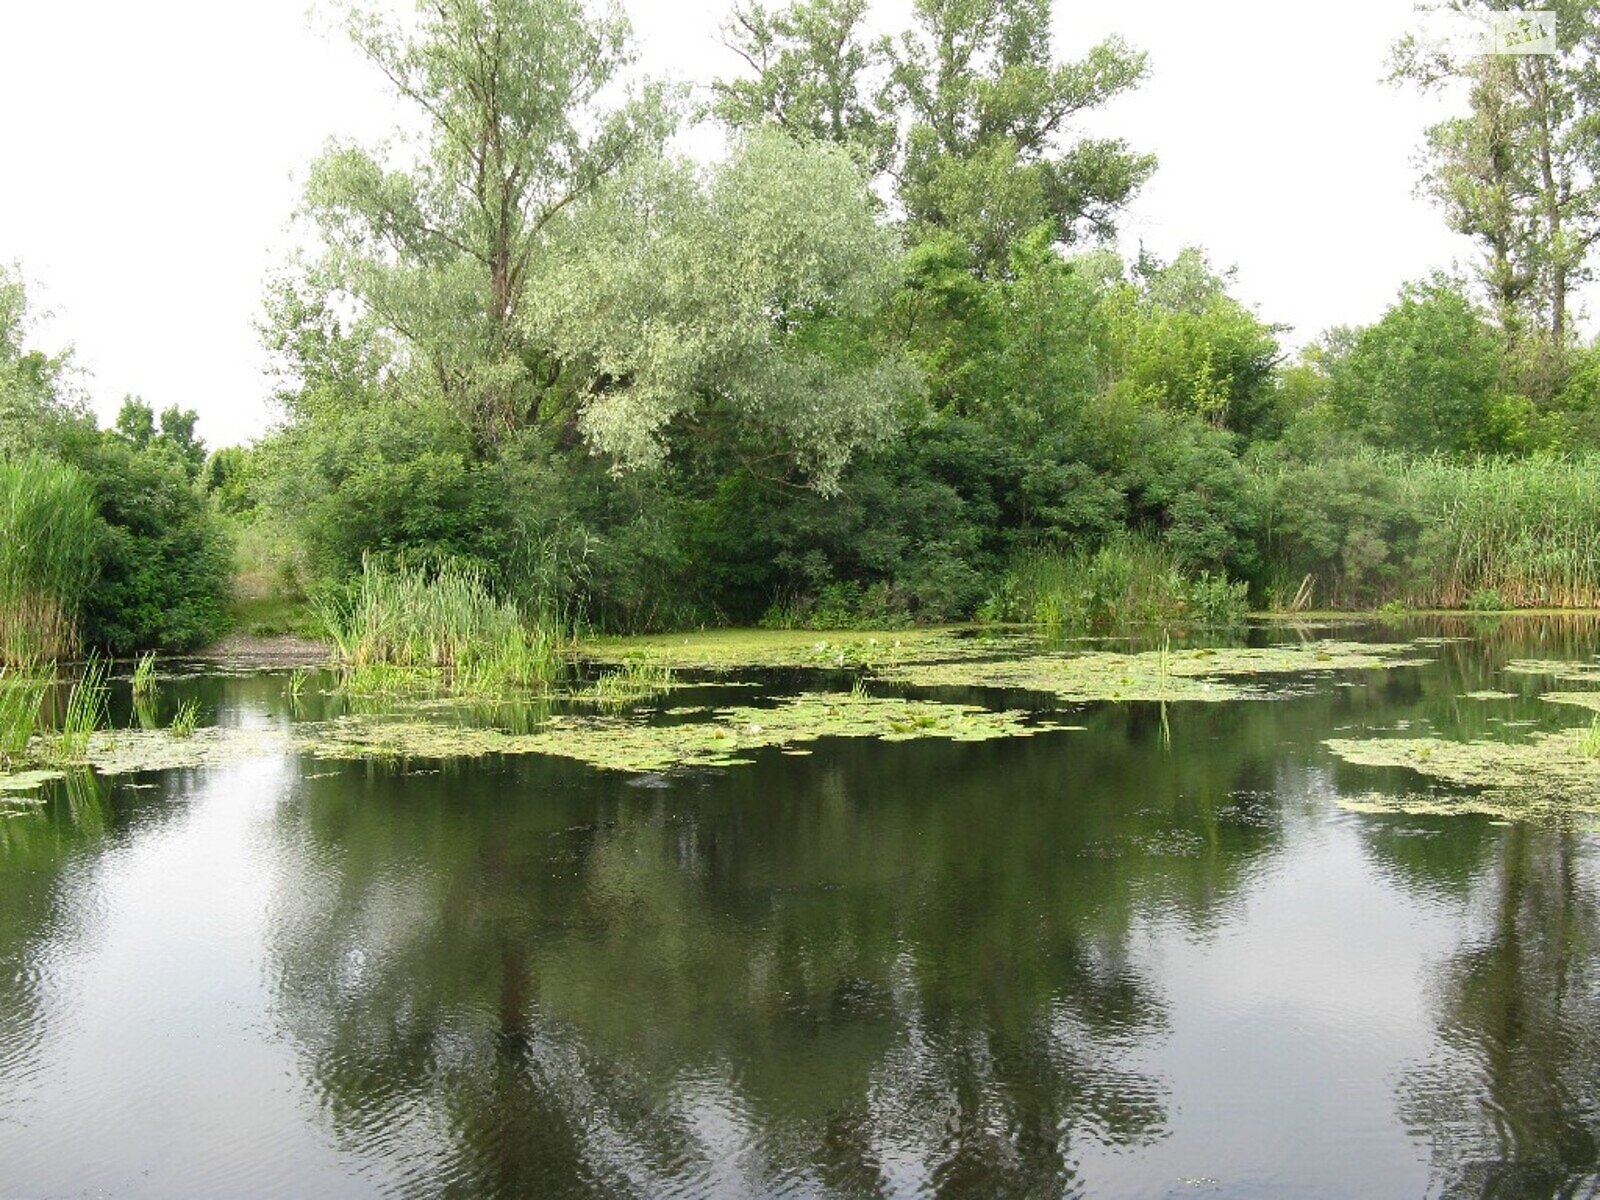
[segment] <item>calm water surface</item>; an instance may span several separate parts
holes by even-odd
[[[1593,623],[1527,620],[1360,629],[1374,641],[1446,632],[1473,638],[1427,647],[1428,667],[1325,678],[1285,701],[1174,707],[1084,706],[1074,718],[1088,729],[985,744],[822,742],[810,758],[764,753],[753,767],[631,780],[557,760],[527,758],[402,766],[288,759],[61,787],[42,810],[0,820],[0,1197],[745,1197],[1246,1197],[1589,1196],[1600,1184],[1600,835],[1463,817],[1358,816],[1336,806],[1340,794],[1425,787],[1415,776],[1341,765],[1319,743],[1360,730],[1510,737],[1582,715],[1537,701],[1538,681],[1499,672],[1515,656],[1590,658],[1600,647]],[[289,721],[283,675],[183,683],[225,724]],[[1460,699],[1485,686],[1522,693],[1513,702]],[[1009,693],[984,700],[1046,707],[1039,698]]]

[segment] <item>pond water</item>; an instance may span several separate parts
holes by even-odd
[[[1574,618],[1340,627],[1335,637],[1422,642],[1423,666],[1326,674],[1273,701],[1059,705],[1035,694],[953,691],[944,698],[1060,710],[1081,729],[975,743],[829,738],[803,758],[764,748],[749,765],[635,776],[544,756],[369,762],[271,754],[204,769],[69,780],[0,821],[0,1196],[1350,1197],[1593,1195],[1600,1186],[1600,837],[1596,822],[1347,811],[1340,798],[1442,789],[1411,771],[1343,763],[1323,740],[1378,735],[1513,738],[1588,722],[1589,712],[1539,700],[1555,684],[1502,670],[1514,658],[1593,659],[1600,627]],[[175,682],[167,700],[195,695],[222,725],[274,726],[294,719],[283,673]],[[752,703],[749,689],[710,689],[687,703]],[[793,672],[761,678],[769,695],[816,684]]]

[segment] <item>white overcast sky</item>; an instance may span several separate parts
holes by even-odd
[[[53,314],[38,340],[49,347],[72,342],[98,409],[111,414],[126,392],[199,410],[202,433],[214,446],[254,438],[272,422],[255,326],[265,273],[291,243],[288,224],[304,169],[330,135],[377,141],[399,116],[372,70],[308,19],[305,0],[0,0],[0,112],[6,113],[0,192],[0,261],[19,262],[39,304]],[[1152,78],[1095,119],[1095,132],[1114,132],[1159,155],[1161,166],[1125,221],[1125,246],[1169,255],[1185,244],[1202,243],[1220,266],[1237,266],[1239,293],[1266,318],[1291,325],[1295,344],[1333,324],[1371,321],[1405,282],[1472,253],[1414,193],[1416,148],[1441,105],[1382,82],[1387,46],[1413,21],[1410,0],[1347,0],[1333,7],[1265,0],[1128,0],[1094,5],[1060,0],[1056,15],[1057,53],[1073,55],[1114,31],[1150,53]],[[646,72],[702,83],[734,66],[716,38],[725,5],[627,0]],[[884,0],[880,22],[893,25],[906,0]]]

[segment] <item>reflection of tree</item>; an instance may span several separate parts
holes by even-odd
[[[1445,1196],[1591,1196],[1600,1191],[1600,1112],[1595,1105],[1595,1087],[1600,1078],[1600,871],[1575,834],[1518,826],[1504,829],[1496,863],[1483,877],[1479,937],[1445,964],[1438,985],[1441,1051],[1405,1078],[1400,1092],[1403,1117],[1431,1143],[1439,1191]]]
[[[1056,1193],[1072,1183],[1076,1145],[1087,1137],[1136,1145],[1163,1134],[1164,1085],[1121,1062],[1164,1028],[1161,999],[1127,955],[1127,935],[1142,905],[1208,925],[1255,855],[1277,841],[1271,820],[1235,821],[1236,791],[1271,785],[1267,759],[1218,743],[1205,715],[1193,745],[1163,752],[1152,728],[973,746],[844,743],[651,792],[560,763],[466,764],[441,775],[401,777],[357,768],[306,784],[305,804],[279,813],[280,879],[272,948],[282,1020],[301,1049],[341,1145],[413,1180],[415,1193],[551,1194],[775,1191],[784,1183],[853,1196],[878,1196],[913,1181],[942,1195]],[[1121,709],[1101,721],[1139,721]]]

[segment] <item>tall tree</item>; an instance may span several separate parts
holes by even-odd
[[[891,46],[887,38],[870,38],[863,29],[869,0],[800,0],[776,12],[753,0],[737,3],[724,29],[724,43],[748,65],[751,76],[715,81],[713,113],[735,128],[747,128],[770,120],[791,133],[848,145],[875,174],[888,164],[897,138],[893,114],[885,107]]]
[[[1004,270],[1012,243],[1042,223],[1059,243],[1113,235],[1115,216],[1155,169],[1155,156],[1133,152],[1122,139],[1068,138],[1073,119],[1136,86],[1146,75],[1146,59],[1115,36],[1093,47],[1081,60],[1058,63],[1051,57],[1051,0],[914,0],[915,25],[896,50],[895,81],[909,127],[899,172],[900,198],[913,225],[952,232],[969,245],[981,270]]]
[[[329,250],[318,268],[325,284],[355,300],[357,309],[399,339],[411,364],[471,422],[480,440],[490,444],[511,429],[552,419],[541,407],[545,382],[557,370],[522,320],[529,275],[552,218],[593,191],[641,151],[660,144],[671,124],[661,93],[653,88],[619,104],[607,103],[629,58],[626,23],[615,12],[593,17],[579,0],[430,0],[408,26],[362,10],[350,10],[347,29],[356,44],[424,118],[424,133],[409,160],[347,145],[335,145],[312,167],[305,207]]]
[[[775,13],[751,0],[738,6],[728,26],[728,43],[750,68],[747,77],[717,82],[714,112],[737,128],[770,121],[794,132],[851,145],[869,166],[891,172],[901,204],[918,238],[949,236],[964,244],[980,273],[1005,274],[1012,246],[1040,225],[1059,243],[1112,236],[1116,216],[1155,169],[1154,156],[1132,152],[1123,140],[1072,138],[1073,119],[1136,86],[1146,73],[1145,57],[1112,37],[1075,62],[1056,63],[1051,53],[1051,0],[914,0],[914,26],[897,44],[865,34],[866,0],[797,0]]]
[[[1430,127],[1424,152],[1424,187],[1441,204],[1452,227],[1474,239],[1484,250],[1482,277],[1502,327],[1513,341],[1533,332],[1560,350],[1571,338],[1570,302],[1574,289],[1592,277],[1595,251],[1600,244],[1600,4],[1593,0],[1549,0],[1556,19],[1556,51],[1550,54],[1465,53],[1447,44],[1430,45],[1410,36],[1394,49],[1394,76],[1429,90],[1465,87],[1469,111]],[[1444,10],[1485,21],[1519,7],[1508,0],[1450,0]]]

